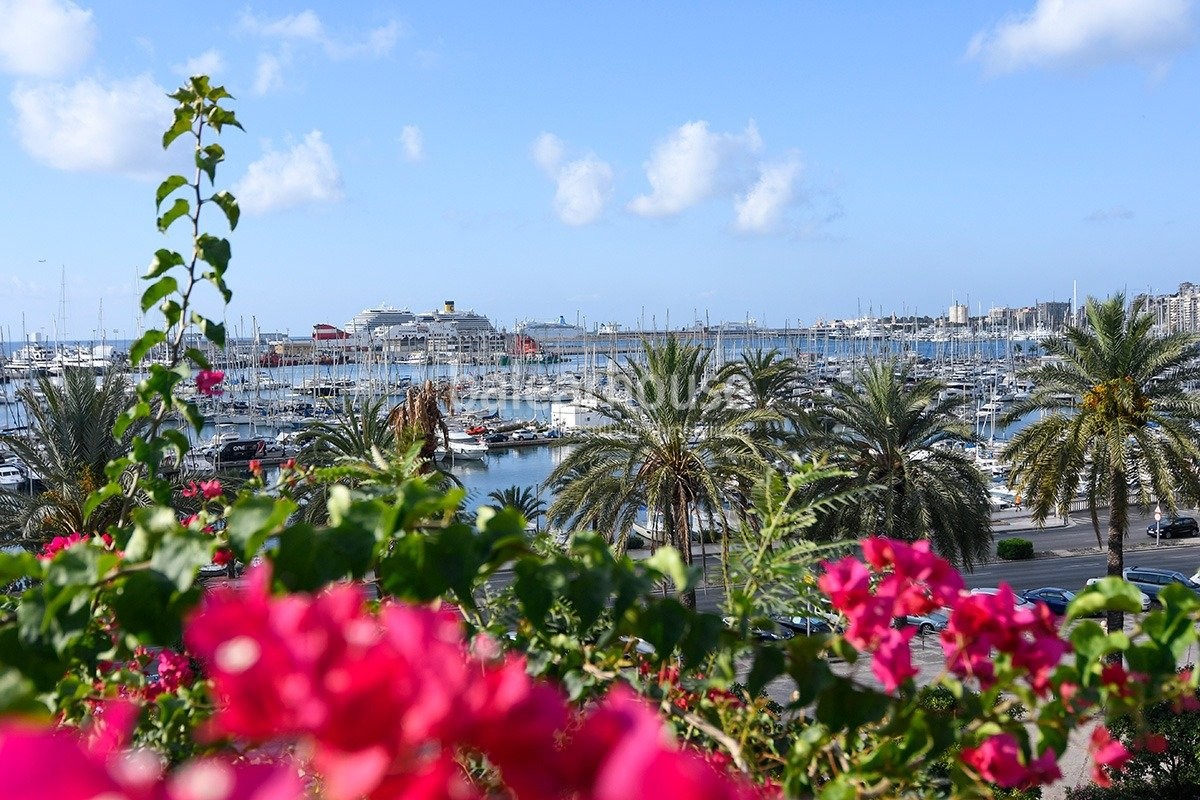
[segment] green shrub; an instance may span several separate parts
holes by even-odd
[[[1015,537],[1001,540],[997,543],[996,552],[999,558],[1007,560],[1025,560],[1034,558],[1033,542],[1026,539]]]

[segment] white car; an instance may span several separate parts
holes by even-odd
[[[1144,612],[1149,611],[1152,600],[1150,596],[1144,592],[1138,591],[1141,596],[1142,610]],[[1099,577],[1087,579],[1086,585],[1090,586],[1103,579]],[[1193,580],[1197,580],[1194,577]]]

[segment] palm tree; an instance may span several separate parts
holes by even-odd
[[[621,544],[642,507],[646,508],[651,519],[660,521],[664,539],[678,549],[686,563],[691,563],[692,524],[701,516],[724,531],[728,524],[722,509],[741,479],[751,480],[760,473],[766,454],[774,454],[773,446],[755,435],[756,424],[779,419],[775,411],[733,409],[722,392],[728,386],[718,378],[706,378],[711,350],[670,339],[658,346],[644,341],[645,364],[628,361],[620,366],[617,380],[624,391],[604,398],[603,413],[612,423],[580,434],[573,449],[547,478],[556,495],[547,515],[552,525],[592,525]],[[682,597],[685,604],[696,604],[693,590]]]
[[[128,453],[135,436],[145,433],[145,419],[132,424],[119,439],[112,435],[113,424],[126,408],[128,383],[124,374],[112,370],[98,382],[90,370],[70,368],[63,372],[61,387],[46,378],[20,388],[17,395],[27,412],[30,436],[0,435],[0,445],[6,446],[39,475],[45,491],[34,495],[0,491],[0,538],[20,538],[36,542],[75,532],[102,532],[119,522],[123,501],[119,497],[104,501],[85,518],[84,507],[89,493],[107,483],[105,468],[109,462]]]
[[[826,495],[857,492],[853,500],[822,515],[810,531],[818,539],[877,534],[906,540],[929,539],[942,556],[966,569],[989,556],[991,539],[989,498],[987,480],[960,446],[975,441],[971,427],[953,414],[967,400],[943,394],[944,385],[933,378],[910,382],[911,366],[887,359],[869,361],[855,373],[851,382],[833,381],[831,396],[818,398],[814,409],[804,420],[802,436],[810,450],[847,474],[814,483],[811,490]],[[874,485],[874,492],[862,491]]]
[[[435,470],[436,451],[440,433],[443,443],[448,444],[449,432],[442,409],[450,410],[451,402],[448,388],[439,387],[428,380],[420,387],[411,387],[407,390],[404,401],[393,408],[387,418],[388,425],[392,427],[398,445],[403,449],[416,444],[420,444],[421,471],[426,474]]]
[[[1159,501],[1174,511],[1182,501],[1195,502],[1200,499],[1199,450],[1196,425],[1200,422],[1200,403],[1186,392],[1184,386],[1200,377],[1200,337],[1182,332],[1158,338],[1152,336],[1153,316],[1142,312],[1139,302],[1127,310],[1124,295],[1118,294],[1102,301],[1089,297],[1085,307],[1087,326],[1069,326],[1062,335],[1041,342],[1050,361],[1023,374],[1036,382],[1029,397],[1014,404],[1000,422],[1008,425],[1036,411],[1047,414],[1014,435],[1002,456],[1010,463],[1009,484],[1023,494],[1036,520],[1043,521],[1053,511],[1065,516],[1078,491],[1083,488],[1098,543],[1102,543],[1097,509],[1107,503],[1109,510],[1107,533],[1108,576],[1122,576],[1130,501],[1146,506]],[[1123,623],[1122,612],[1108,612],[1109,630],[1118,630]]]
[[[389,424],[383,409],[386,398],[372,398],[362,403],[357,411],[347,396],[333,419],[319,421],[308,426],[299,437],[301,448],[298,460],[305,465],[326,466],[342,459],[372,460],[374,452],[389,453],[395,446],[396,438],[394,426]]]
[[[546,503],[540,499],[532,488],[525,486],[512,485],[504,489],[488,492],[488,498],[494,501],[497,508],[511,507],[518,511],[527,521],[536,525],[538,519],[544,516]]]
[[[783,418],[762,425],[763,429],[781,441],[787,438],[785,422],[794,420],[799,410],[791,396],[801,377],[801,372],[795,360],[784,356],[775,347],[769,350],[757,349],[741,353],[741,358],[726,365],[721,374],[724,379],[736,385],[742,398],[754,408],[761,410],[773,410]]]

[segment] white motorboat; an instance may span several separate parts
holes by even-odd
[[[461,431],[450,431],[447,444],[437,450],[438,459],[451,461],[460,460],[483,460],[488,452],[488,446],[476,437]]]

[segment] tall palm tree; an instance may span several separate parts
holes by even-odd
[[[1145,507],[1159,501],[1174,511],[1182,500],[1191,503],[1200,499],[1200,446],[1197,442],[1200,402],[1184,390],[1186,385],[1200,377],[1200,337],[1183,332],[1155,338],[1152,334],[1153,318],[1136,303],[1127,311],[1125,297],[1119,293],[1102,301],[1089,297],[1085,307],[1087,326],[1068,327],[1062,335],[1041,342],[1049,358],[1043,366],[1023,373],[1036,384],[1029,397],[1014,404],[1000,422],[1009,424],[1037,410],[1046,414],[1014,435],[1002,456],[1010,463],[1009,484],[1021,492],[1039,522],[1053,511],[1064,516],[1082,486],[1099,545],[1101,541],[1098,507],[1109,505],[1107,532],[1108,576],[1122,576],[1124,561],[1123,545],[1131,500]],[[1109,630],[1117,630],[1124,622],[1122,612],[1108,612]]]
[[[814,410],[805,419],[802,436],[812,453],[825,456],[831,466],[848,474],[813,484],[813,491],[829,495],[857,491],[853,500],[822,515],[812,529],[812,535],[827,539],[876,534],[907,540],[929,539],[940,554],[966,569],[987,558],[991,544],[990,511],[987,481],[961,446],[975,441],[972,427],[953,414],[966,398],[943,395],[944,384],[934,379],[910,381],[911,366],[889,359],[868,361],[848,382],[834,381],[830,397],[818,397]],[[874,492],[862,491],[874,485]]]
[[[510,507],[520,512],[527,521],[536,525],[538,519],[545,515],[546,502],[539,498],[532,487],[512,485],[506,488],[490,491],[487,496],[500,508]]]
[[[415,444],[420,444],[421,471],[426,474],[435,470],[436,451],[440,435],[442,442],[448,444],[449,432],[442,409],[449,411],[451,407],[450,389],[437,386],[429,380],[419,387],[409,387],[402,402],[393,408],[387,418],[388,424],[393,428],[397,444],[404,449]]]
[[[106,464],[130,451],[134,437],[145,433],[145,420],[132,424],[119,439],[112,435],[113,425],[128,405],[126,375],[112,370],[98,382],[92,371],[70,367],[63,373],[60,387],[46,377],[20,388],[17,394],[28,415],[29,436],[0,435],[0,442],[40,475],[44,490],[34,495],[0,491],[0,537],[7,539],[19,538],[36,542],[75,532],[102,532],[119,521],[123,499],[106,499],[85,518],[83,509],[89,493],[107,483]]]
[[[547,478],[556,495],[547,515],[552,524],[563,526],[590,524],[621,542],[643,506],[653,520],[660,520],[665,541],[677,547],[686,563],[691,563],[692,526],[699,516],[724,530],[728,525],[722,510],[739,477],[750,480],[760,472],[765,455],[773,452],[772,445],[755,435],[755,424],[779,419],[775,411],[732,408],[723,393],[727,385],[718,378],[706,378],[711,350],[670,338],[660,346],[644,341],[645,364],[630,360],[619,366],[619,392],[602,398],[602,412],[612,423],[580,434],[573,449]],[[681,598],[687,604],[696,604],[693,590]]]
[[[778,437],[783,434],[785,420],[793,418],[798,410],[792,398],[792,394],[802,375],[794,358],[784,357],[776,347],[768,350],[759,348],[741,353],[740,359],[728,363],[722,371],[722,377],[736,385],[743,399],[754,408],[761,410],[774,410],[784,418],[765,426]]]

